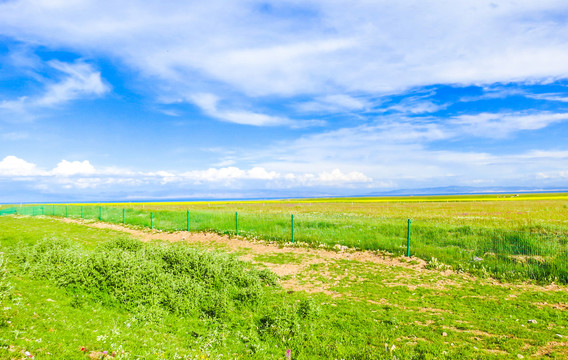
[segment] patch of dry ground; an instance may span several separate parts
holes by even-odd
[[[536,356],[549,356],[554,353],[560,354],[561,355],[565,355],[567,359],[568,357],[568,342],[564,342],[553,341],[546,343],[548,344],[544,346],[539,348],[538,351],[533,355]]]
[[[279,276],[287,277],[281,282],[282,288],[298,291],[305,291],[309,293],[319,292],[335,297],[339,297],[343,295],[328,289],[343,279],[324,272],[318,272],[317,275],[329,278],[333,283],[324,283],[312,277],[317,274],[307,270],[312,264],[329,263],[344,260],[373,263],[388,267],[400,267],[412,269],[416,272],[435,272],[440,273],[439,271],[426,269],[426,261],[416,258],[409,262],[406,257],[396,257],[378,252],[368,251],[341,250],[337,251],[319,248],[300,247],[289,244],[274,243],[263,241],[246,240],[240,237],[221,235],[213,233],[178,231],[180,232],[163,232],[149,229],[141,230],[122,225],[65,218],[58,218],[58,220],[68,223],[74,223],[96,228],[113,230],[127,233],[143,241],[150,241],[157,240],[175,242],[196,243],[213,247],[221,247],[226,250],[243,254],[240,258],[269,268]],[[299,263],[291,263],[277,264],[266,261],[258,261],[254,259],[258,256],[279,254],[299,256],[303,260]],[[308,281],[298,281],[295,276],[301,273],[306,276]],[[445,271],[446,276],[452,271]]]
[[[125,226],[100,222],[92,222],[66,218],[59,218],[62,222],[79,224],[95,228],[108,229],[124,232],[145,241],[159,240],[173,242],[197,243],[207,245],[220,246],[230,251],[244,253],[240,259],[256,262],[254,258],[259,255],[291,254],[304,256],[300,264],[273,264],[269,262],[260,262],[270,268],[279,276],[292,276],[300,273],[312,264],[344,260],[353,260],[361,262],[367,262],[389,266],[409,268],[419,272],[427,272],[434,271],[426,269],[426,262],[421,259],[413,258],[409,263],[405,257],[395,257],[370,251],[357,251],[345,250],[339,251],[282,245],[263,241],[256,241],[246,240],[240,237],[232,237],[211,233],[181,231],[177,232],[165,232],[135,229]]]
[[[299,291],[322,292],[337,296],[338,294],[327,289],[334,284],[315,284],[299,283],[294,276],[301,273],[310,276],[306,270],[310,265],[348,260],[378,264],[387,267],[396,267],[412,269],[413,275],[403,274],[398,277],[403,281],[399,283],[384,284],[388,286],[401,286],[414,287],[416,286],[404,283],[403,279],[420,274],[435,273],[443,278],[430,286],[422,283],[421,287],[437,288],[443,290],[448,286],[460,286],[449,277],[458,274],[452,270],[438,270],[426,268],[427,262],[421,259],[413,257],[410,262],[405,256],[395,257],[381,252],[371,251],[355,251],[350,249],[337,251],[319,248],[313,248],[294,246],[287,244],[245,239],[241,237],[222,235],[213,233],[180,231],[176,232],[165,232],[147,229],[142,230],[116,224],[97,222],[66,218],[56,218],[63,222],[79,224],[95,228],[108,229],[127,233],[144,241],[159,240],[173,242],[197,243],[214,247],[221,247],[232,252],[242,253],[241,259],[261,264],[269,268],[278,275],[288,277],[282,283],[282,287]],[[483,281],[490,285],[506,287],[510,289],[558,292],[568,291],[568,287],[555,284],[543,285],[524,283],[512,284],[489,278]],[[279,255],[291,254],[301,256],[303,260],[298,264],[291,263],[277,264],[266,261],[258,261],[254,258],[260,255]],[[459,277],[465,280],[475,281],[474,277],[466,273],[459,273]],[[557,304],[549,306],[566,308],[566,304]],[[341,280],[330,276],[330,280],[340,281]],[[318,276],[325,276],[323,272],[318,272]]]

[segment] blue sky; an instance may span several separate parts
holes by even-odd
[[[399,189],[453,186],[493,187],[568,188],[568,2],[545,0],[487,1],[479,0],[447,1],[269,1],[147,2],[66,0],[0,0],[0,202],[300,196],[365,194]]]

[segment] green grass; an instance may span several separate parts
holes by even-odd
[[[191,210],[181,210],[179,204],[143,204],[128,208],[113,206],[79,206],[51,205],[11,208],[21,214],[56,216],[101,220],[108,222],[169,231],[189,230],[214,232],[233,236],[237,234],[237,211],[238,215],[238,235],[253,239],[262,239],[284,243],[292,241],[291,212],[295,213],[294,240],[316,247],[322,244],[331,247],[338,244],[358,249],[387,251],[397,255],[407,254],[407,217],[412,217],[411,232],[411,254],[428,261],[434,258],[459,270],[480,274],[487,274],[507,280],[532,280],[540,282],[568,283],[568,227],[565,220],[568,216],[568,206],[564,195],[557,194],[548,196],[523,195],[521,199],[511,196],[413,198],[411,203],[395,202],[391,204],[355,201],[373,201],[368,199],[350,199],[334,199],[311,203],[307,200],[295,202],[254,202],[234,203],[194,204]]]
[[[568,305],[568,289],[564,287],[545,288],[534,285],[494,284],[491,280],[427,270],[345,260],[334,260],[311,265],[294,279],[303,287],[317,292],[311,293],[272,286],[268,274],[219,251],[206,252],[204,248],[158,243],[143,244],[116,232],[91,228],[40,217],[0,217],[0,246],[7,260],[4,282],[9,284],[0,312],[0,358],[23,358],[25,350],[42,359],[86,359],[90,353],[115,352],[117,359],[284,359],[286,349],[291,349],[293,359],[446,359],[466,358],[487,359],[515,359],[517,355],[564,359],[567,354],[565,345],[568,322],[562,307]],[[299,254],[281,257],[268,254],[255,257],[256,262],[297,264],[304,257]],[[225,301],[217,302],[211,297],[180,296],[189,288],[197,291],[211,289],[210,295],[226,294]],[[253,298],[243,296],[251,286],[256,289]],[[210,312],[211,303],[223,310]]]

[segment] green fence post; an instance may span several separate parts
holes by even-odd
[[[66,204],[65,212],[65,216],[67,219],[68,215],[68,207]]]
[[[236,229],[236,234],[238,237],[238,212],[235,213]]]
[[[189,216],[189,210],[187,210],[187,225],[186,229],[189,233],[190,228],[189,219],[190,221]]]
[[[81,206],[81,219],[85,218],[84,217],[83,206]]]
[[[410,257],[410,249],[411,231],[411,219],[408,219],[407,237],[407,257]]]
[[[122,216],[122,223],[124,226],[125,222],[125,210],[123,207]]]
[[[291,218],[291,231],[292,243],[294,243],[294,216],[292,213]]]
[[[44,215],[44,206],[41,206],[41,215]]]
[[[102,206],[99,206],[99,221],[102,221]]]
[[[153,229],[153,212],[151,212],[150,216],[151,214],[151,229]]]

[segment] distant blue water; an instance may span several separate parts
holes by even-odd
[[[509,194],[521,194],[532,193],[536,194],[559,193],[568,192],[568,189],[514,189],[510,188],[504,189],[472,189],[472,191],[464,191],[464,189],[456,188],[454,192],[449,188],[413,189],[398,190],[381,193],[375,193],[363,195],[327,195],[276,197],[258,197],[214,198],[194,198],[132,199],[95,200],[91,199],[68,201],[17,202],[17,204],[66,204],[89,203],[98,203],[102,204],[111,203],[137,203],[174,202],[216,202],[237,201],[282,200],[295,199],[300,200],[304,199],[325,198],[342,198],[347,197],[351,198],[382,197],[445,196],[474,195]],[[15,204],[13,203],[0,203],[1,204]]]

